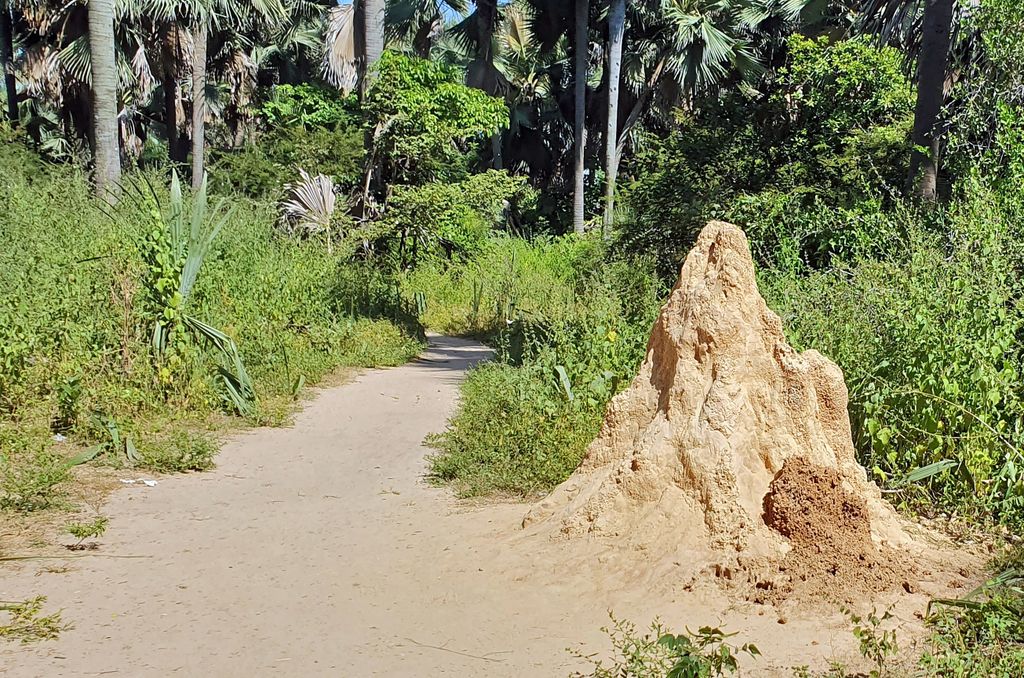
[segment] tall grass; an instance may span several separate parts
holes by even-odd
[[[188,459],[206,444],[182,446],[183,461],[176,459],[172,443],[189,437],[161,433],[184,421],[201,422],[213,414],[235,410],[219,372],[222,358],[206,338],[195,334],[179,337],[172,356],[162,358],[153,347],[153,288],[162,278],[153,272],[159,258],[150,257],[154,222],[148,210],[127,198],[110,215],[93,200],[84,176],[73,168],[42,165],[15,142],[0,147],[0,243],[0,387],[0,491],[5,503],[27,506],[41,503],[24,474],[54,454],[68,456],[80,446],[109,443],[115,430],[119,444],[135,446],[135,460],[151,459],[159,468],[204,467],[207,462]],[[321,244],[283,239],[275,230],[273,205],[233,198],[233,211],[203,259],[191,294],[182,300],[186,315],[201,319],[235,342],[254,388],[257,404],[249,419],[257,423],[275,423],[285,416],[299,386],[314,383],[337,366],[390,365],[404,361],[420,348],[415,333],[397,326],[390,317],[363,316],[345,294],[366,296],[382,309],[394,308],[396,300],[379,289],[362,290],[339,285],[348,265],[329,255]],[[167,176],[152,174],[127,180],[152,184],[163,210],[168,210]]]
[[[496,360],[472,372],[463,388],[461,408],[444,433],[432,439],[439,452],[431,459],[434,480],[453,483],[462,496],[498,493],[522,498],[541,494],[565,478],[578,464],[589,442],[596,436],[607,401],[632,378],[642,358],[662,290],[653,273],[653,260],[616,261],[606,257],[600,241],[572,238],[532,242],[503,237],[492,240],[482,254],[467,264],[437,265],[414,272],[405,282],[408,289],[424,289],[427,327],[481,334],[496,348]]]

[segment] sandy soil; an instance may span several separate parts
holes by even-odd
[[[454,406],[459,382],[470,365],[488,356],[485,347],[463,340],[436,337],[421,359],[400,368],[366,372],[349,384],[321,391],[288,429],[259,429],[234,437],[224,448],[212,473],[163,478],[156,487],[130,486],[115,493],[103,511],[112,520],[99,550],[68,561],[66,573],[52,560],[0,564],[0,599],[10,601],[43,594],[74,625],[57,640],[30,646],[0,645],[0,674],[8,676],[565,676],[580,665],[565,649],[606,653],[609,645],[600,630],[610,611],[645,626],[657,614],[672,628],[721,625],[758,645],[765,657],[747,665],[744,675],[790,675],[792,665],[824,666],[829,659],[849,661],[857,655],[847,626],[833,608],[778,613],[771,607],[729,601],[720,589],[690,586],[663,570],[653,573],[643,568],[643,554],[622,554],[612,562],[587,540],[555,541],[519,529],[526,507],[520,504],[469,506],[426,484],[423,436],[442,429]],[[924,608],[925,597],[902,595],[896,613],[908,634],[920,628],[913,613]]]

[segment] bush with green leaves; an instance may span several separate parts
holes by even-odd
[[[816,267],[827,266],[832,255],[850,256],[849,244],[875,240],[877,203],[890,202],[891,187],[903,184],[912,112],[912,88],[900,70],[900,54],[894,50],[876,47],[861,39],[832,43],[795,36],[789,40],[786,67],[765,76],[759,95],[730,94],[697,104],[692,110],[681,112],[667,137],[646,136],[636,157],[624,168],[623,194],[626,213],[619,235],[619,247],[631,252],[659,254],[659,272],[669,278],[708,219],[730,219],[749,230],[757,253],[774,262],[781,242],[793,251],[783,253]],[[792,234],[778,223],[780,213],[801,220]]]
[[[350,190],[360,184],[364,154],[362,133],[358,125],[342,126],[335,129],[309,128],[299,125],[276,127],[262,136],[253,144],[237,149],[211,151],[211,183],[214,190],[221,194],[240,194],[254,198],[278,199],[284,193],[284,186],[298,177],[298,170],[303,169],[312,174],[323,174],[331,177],[341,189]]]
[[[575,672],[572,678],[716,678],[737,673],[741,655],[756,659],[760,654],[759,648],[750,643],[737,646],[728,641],[737,634],[726,633],[720,628],[705,626],[694,632],[687,629],[683,634],[675,634],[666,629],[658,619],[651,623],[649,633],[641,634],[631,622],[617,619],[611,614],[612,626],[602,629],[610,636],[615,654],[609,665],[604,660],[576,653],[579,658],[584,659],[594,666],[586,673]]]
[[[536,194],[528,185],[525,177],[512,175],[504,171],[490,170],[470,175],[458,182],[433,182],[419,186],[397,185],[393,187],[382,221],[389,233],[398,235],[400,259],[414,263],[420,258],[431,255],[470,256],[479,252],[492,230],[512,229],[536,203]]]
[[[340,127],[355,127],[359,125],[357,97],[353,94],[344,97],[336,89],[322,87],[309,83],[294,84],[278,84],[271,88],[268,97],[257,107],[257,112],[263,124],[270,128],[302,126],[308,128],[336,129]]]
[[[896,497],[918,505],[991,516],[1019,526],[1024,520],[1024,400],[1024,359],[1018,339],[1024,334],[1024,312],[1020,271],[1024,269],[1024,202],[1010,194],[993,193],[981,180],[965,183],[960,198],[947,208],[921,215],[907,208],[888,212],[894,226],[885,253],[873,258],[861,257],[828,270],[807,274],[771,269],[761,270],[762,291],[780,314],[790,340],[799,348],[817,348],[843,367],[850,394],[854,437],[861,461],[879,483],[901,491]],[[907,486],[908,475],[926,466],[942,472]]]
[[[427,275],[412,273],[405,289],[426,288],[426,321],[485,334],[496,348],[496,361],[472,372],[463,389],[462,405],[446,431],[432,441],[439,451],[431,460],[434,479],[452,483],[464,496],[494,493],[526,497],[544,493],[570,474],[597,433],[608,400],[633,377],[642,359],[661,293],[650,260],[601,261],[599,243],[570,237],[550,243],[527,244],[513,239],[498,239],[474,261]]]
[[[436,180],[460,180],[466,176],[477,144],[498,132],[508,122],[508,110],[503,100],[465,85],[463,75],[456,68],[387,51],[376,64],[376,73],[363,105],[364,120],[372,139],[372,163],[380,168],[379,180],[387,184],[420,184]]]

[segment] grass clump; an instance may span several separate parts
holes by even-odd
[[[1024,676],[1024,548],[1019,547],[993,562],[994,577],[962,600],[933,601],[936,610],[929,620],[934,629],[929,648],[922,656],[919,665],[926,675],[962,677],[979,676]]]
[[[60,485],[69,479],[68,461],[58,454],[40,446],[32,450],[18,453],[12,450],[0,453],[0,509],[27,512],[49,508],[57,502],[60,496]]]
[[[427,316],[451,329],[454,325],[484,336],[496,347],[496,359],[471,373],[463,388],[460,410],[451,421],[448,430],[430,440],[439,452],[430,459],[433,479],[452,483],[463,496],[498,494],[527,498],[546,492],[570,474],[597,433],[608,400],[630,381],[640,362],[658,304],[660,290],[647,260],[603,261],[598,243],[569,238],[531,245],[521,242],[502,255],[499,249],[485,253],[481,261],[431,271]],[[551,252],[572,252],[574,257],[551,256]],[[431,300],[439,300],[440,307],[430,312]],[[421,276],[412,280],[422,283],[428,278]]]
[[[547,490],[561,481],[579,464],[586,447],[597,433],[601,417],[593,407],[581,408],[568,407],[550,385],[550,375],[537,375],[544,368],[536,364],[527,368],[518,368],[505,364],[485,364],[470,374],[462,389],[463,406],[452,420],[447,431],[428,440],[441,451],[431,458],[431,473],[434,480],[453,483],[459,494],[466,497],[494,494],[530,497]]]
[[[23,645],[44,640],[52,640],[57,638],[61,632],[67,629],[68,625],[62,622],[60,611],[47,615],[41,613],[46,600],[42,595],[30,600],[19,602],[6,602],[0,601],[0,611],[8,612],[9,618],[7,624],[0,624],[0,639],[20,641]]]
[[[210,434],[186,429],[177,429],[166,437],[152,442],[140,451],[141,457],[140,464],[146,468],[161,473],[181,473],[195,471],[206,471],[214,468],[214,458],[220,445]]]

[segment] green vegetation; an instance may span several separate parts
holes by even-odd
[[[106,516],[98,516],[94,519],[87,522],[74,522],[68,523],[65,527],[65,532],[78,539],[78,543],[69,548],[76,549],[80,548],[85,540],[87,539],[100,537],[106,530],[109,520]]]
[[[0,192],[7,209],[2,228],[3,250],[0,254],[0,331],[3,335],[0,368],[0,505],[23,512],[53,505],[78,450],[113,464],[140,464],[163,472],[210,469],[216,446],[208,433],[188,431],[218,413],[242,412],[252,423],[276,423],[286,419],[299,382],[312,384],[339,366],[398,365],[418,350],[417,328],[404,325],[393,291],[355,287],[347,270],[315,244],[284,240],[275,234],[271,205],[235,200],[231,209],[204,208],[201,191],[194,199],[158,188],[166,180],[153,174],[132,179],[122,203],[112,213],[95,204],[83,176],[75,169],[42,165],[9,136],[0,155],[4,178]]]
[[[920,661],[920,666],[928,675],[943,676],[1015,676],[1024,673],[1024,549],[1018,548],[992,562],[994,576],[981,587],[959,600],[934,601],[931,621],[935,629],[929,650],[925,652]]]
[[[434,478],[453,481],[464,495],[495,493],[527,496],[543,493],[565,478],[577,466],[587,445],[596,435],[608,399],[632,378],[641,361],[662,292],[648,259],[604,260],[600,242],[572,238],[529,244],[509,239],[496,239],[488,249],[465,265],[449,266],[445,271],[424,267],[407,277],[407,290],[425,289],[427,324],[450,331],[461,330],[486,336],[497,349],[496,361],[471,373],[463,389],[463,404],[447,431],[433,440],[440,452],[432,460]]]
[[[727,640],[736,634],[729,634],[718,628],[702,627],[696,632],[687,631],[678,635],[671,633],[656,619],[651,625],[649,633],[640,635],[633,623],[612,618],[612,626],[602,629],[610,637],[616,656],[609,666],[604,661],[581,655],[576,655],[594,664],[591,672],[572,674],[577,678],[711,678],[735,674],[739,668],[739,658],[744,655],[752,659],[760,656],[760,652],[754,644],[732,645]]]
[[[47,615],[42,615],[42,608],[46,600],[42,595],[31,600],[20,602],[8,602],[0,601],[0,612],[7,612],[9,616],[8,623],[0,625],[0,639],[17,640],[24,644],[45,640],[51,640],[57,638],[61,632],[67,628],[66,624],[62,623],[60,611]]]

